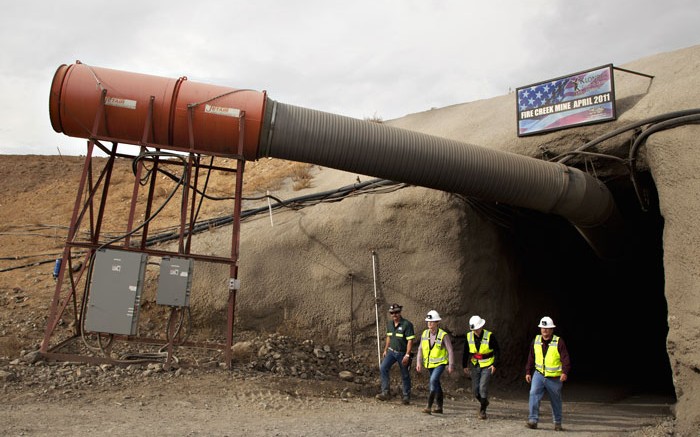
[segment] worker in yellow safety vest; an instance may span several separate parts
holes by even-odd
[[[478,315],[473,315],[469,321],[469,326],[470,330],[466,335],[466,343],[464,349],[462,364],[465,374],[471,378],[472,382],[472,390],[476,399],[480,402],[478,417],[482,419],[487,419],[486,409],[489,404],[488,397],[488,389],[491,376],[495,373],[496,369],[499,364],[500,353],[500,349],[495,337],[492,332],[484,329],[486,321]]]
[[[443,401],[444,397],[440,381],[442,374],[446,367],[450,375],[453,371],[453,350],[449,333],[438,327],[441,317],[437,311],[431,309],[428,313],[425,319],[427,323],[428,329],[424,330],[421,336],[421,342],[418,352],[416,363],[416,371],[420,374],[423,368],[428,369],[429,375],[429,394],[427,407],[422,410],[426,414],[436,413],[443,414]],[[434,409],[432,408],[434,401],[436,405]]]
[[[563,431],[562,422],[562,393],[563,383],[567,380],[571,367],[570,358],[563,338],[553,334],[556,325],[550,317],[544,316],[540,321],[539,326],[541,334],[536,336],[530,345],[525,377],[527,382],[531,384],[529,399],[529,413],[526,428],[536,429],[538,423],[540,402],[546,390],[550,399],[555,431]]]

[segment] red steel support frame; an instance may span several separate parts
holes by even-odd
[[[152,158],[151,178],[146,204],[140,244],[135,248],[131,241],[143,163],[137,167],[123,244],[116,246],[114,240],[105,244],[100,242],[101,233],[113,167],[116,158],[137,158],[130,155],[117,153],[117,139],[95,135],[104,121],[106,92],[102,91],[100,107],[96,114],[79,184],[61,264],[40,351],[48,359],[79,361],[94,363],[112,363],[112,358],[63,353],[59,350],[82,335],[85,303],[88,293],[79,298],[77,288],[86,273],[90,271],[94,253],[103,246],[142,253],[152,256],[178,256],[206,262],[229,264],[230,273],[225,344],[185,342],[179,345],[201,347],[223,350],[227,366],[231,368],[231,347],[233,343],[233,327],[235,316],[236,293],[239,288],[238,271],[243,174],[245,162],[243,155],[244,142],[245,112],[241,111],[238,119],[239,143],[235,156],[237,160],[236,169],[216,167],[211,164],[203,168],[235,172],[234,202],[231,249],[230,258],[194,254],[189,251],[196,212],[194,206],[196,197],[198,172],[201,167],[200,156],[194,152],[194,135],[190,112],[189,134],[191,141],[191,150],[177,150],[188,153],[188,159],[184,169],[186,175],[183,184],[177,252],[149,249],[146,245],[156,180],[155,176],[161,163],[158,155]],[[70,302],[72,302],[74,335],[52,345],[52,340]],[[126,143],[139,146],[142,153],[152,147],[159,151],[162,146],[148,143],[153,110],[152,98],[141,141],[137,143]],[[109,157],[97,180],[93,185],[93,156],[96,145]],[[131,336],[113,336],[117,340],[159,344],[165,344],[166,340]],[[80,231],[86,212],[89,213],[88,240],[80,238]],[[168,358],[165,365],[170,363],[174,339],[168,341]],[[73,267],[72,259],[85,255],[79,267]],[[101,141],[112,141],[111,150],[102,145]],[[191,188],[193,195],[188,217],[189,192]],[[96,218],[93,211],[97,200],[99,204]],[[103,189],[100,197],[96,195],[101,184]],[[192,166],[196,169],[192,185]],[[69,283],[64,285],[67,276]]]

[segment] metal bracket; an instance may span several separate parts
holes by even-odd
[[[239,290],[240,288],[240,280],[236,278],[230,278],[229,281],[229,291]]]

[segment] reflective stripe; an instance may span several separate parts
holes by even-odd
[[[562,367],[561,358],[558,349],[559,336],[553,336],[548,348],[546,356],[543,355],[542,350],[542,339],[540,334],[535,339],[534,344],[535,368],[546,377],[556,377],[562,375]]]
[[[424,368],[433,368],[443,364],[448,364],[448,353],[443,344],[443,339],[447,333],[443,329],[438,328],[435,342],[432,348],[430,346],[430,330],[423,331],[421,338],[421,343],[423,362]]]
[[[479,367],[488,367],[494,364],[495,358],[489,344],[490,340],[491,332],[484,329],[479,349],[477,352],[476,345],[475,336],[473,331],[468,332],[466,336],[469,348],[469,353],[473,355],[471,361],[473,365],[479,364]]]
[[[392,320],[388,320],[386,327],[386,337],[389,341],[389,346],[396,350],[406,350],[408,347],[408,342],[415,337],[413,325],[410,321],[402,318],[396,326]]]

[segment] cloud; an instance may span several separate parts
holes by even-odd
[[[101,2],[68,0],[55,3],[11,2],[4,6],[0,22],[3,56],[0,66],[0,92],[3,96],[0,153],[56,153],[56,147],[70,154],[85,153],[85,141],[54,133],[48,119],[48,92],[53,74],[59,65],[79,60],[92,65],[175,78],[185,75],[191,80],[238,88],[266,89],[270,97],[282,102],[359,118],[375,116],[389,119],[428,109],[502,95],[519,86],[609,63],[619,64],[664,51],[691,46],[700,40],[696,28],[700,18],[700,7],[695,0],[633,0],[572,2],[559,0],[469,2],[458,0],[358,0],[351,2],[311,0],[288,1],[274,0],[221,2],[204,0],[195,3],[178,0]]]

